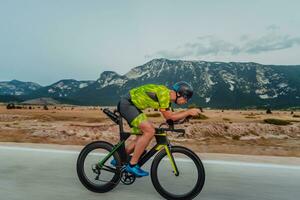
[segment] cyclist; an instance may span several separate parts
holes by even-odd
[[[149,173],[141,169],[137,164],[139,159],[155,134],[155,129],[152,123],[148,121],[146,115],[141,110],[149,108],[159,109],[166,120],[170,119],[176,121],[184,118],[188,116],[195,116],[201,113],[199,109],[194,108],[178,112],[172,112],[170,109],[171,103],[174,102],[179,105],[186,104],[193,94],[193,88],[188,82],[180,81],[173,85],[171,90],[164,85],[148,84],[135,88],[131,89],[125,97],[122,97],[118,105],[118,110],[121,115],[128,123],[132,129],[132,133],[136,135],[136,139],[130,144],[126,146],[126,152],[129,154],[133,153],[133,154],[129,162],[126,166],[125,170],[139,177],[148,176]],[[111,164],[116,166],[116,161],[112,160]]]

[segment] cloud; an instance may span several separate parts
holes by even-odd
[[[189,42],[182,45],[173,50],[162,50],[157,52],[152,55],[147,55],[146,58],[155,57],[163,57],[168,58],[179,59],[192,56],[192,57],[196,57],[210,55],[235,55],[244,53],[249,54],[260,54],[260,53],[273,51],[291,48],[291,47],[300,45],[300,37],[292,37],[289,35],[278,34],[275,30],[279,29],[279,26],[272,25],[267,28],[268,32],[264,35],[260,37],[253,38],[249,35],[241,35],[238,42],[234,43],[223,40],[211,35],[201,36],[197,38],[195,42]]]
[[[183,58],[189,56],[196,56],[212,54],[215,55],[221,54],[224,52],[230,52],[234,54],[238,51],[239,51],[238,47],[230,43],[212,36],[201,36],[203,37],[198,37],[196,42],[191,43],[187,43],[181,46],[180,46],[173,50],[165,50],[159,51],[152,55],[147,55],[146,58],[153,57],[161,57],[172,58],[176,59]]]
[[[240,41],[244,41],[249,39],[250,37],[251,36],[245,34],[240,36]]]
[[[271,31],[275,31],[280,29],[280,27],[274,24],[271,25],[266,27],[266,29]]]
[[[244,52],[252,54],[258,54],[264,52],[279,50],[286,49],[290,48],[294,46],[300,45],[300,37],[291,37],[288,35],[269,34],[257,39],[253,40],[251,40],[245,44],[244,48]]]

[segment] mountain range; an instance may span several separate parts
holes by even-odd
[[[30,82],[23,82],[15,80],[7,82],[0,82],[0,101],[22,101],[35,98],[50,97],[60,102],[82,105],[100,105],[105,106],[112,105],[116,105],[120,97],[128,92],[131,88],[148,83],[163,84],[171,88],[175,82],[183,80],[191,83],[195,92],[191,102],[204,107],[219,108],[263,108],[267,107],[276,108],[300,107],[300,65],[295,65],[291,66],[285,65],[266,65],[250,62],[214,62],[198,61],[170,60],[161,58],[152,60],[140,66],[132,68],[128,73],[121,75],[112,71],[104,71],[96,81],[79,81],[71,79],[59,81],[49,86],[43,87],[38,84]]]

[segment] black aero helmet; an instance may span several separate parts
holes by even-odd
[[[178,82],[173,85],[173,89],[176,93],[176,104],[177,102],[177,98],[179,97],[183,97],[188,100],[192,97],[193,93],[193,87],[188,83],[184,81],[179,81],[181,82]]]

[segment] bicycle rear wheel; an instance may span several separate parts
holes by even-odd
[[[154,186],[158,193],[160,193],[165,199],[182,200],[192,199],[200,193],[203,187],[205,180],[205,173],[203,165],[201,161],[197,155],[186,147],[175,146],[170,149],[173,156],[179,173],[177,177],[175,174],[173,168],[167,154],[165,150],[159,152],[154,159],[151,168],[151,179]]]
[[[120,157],[117,151],[113,153],[105,163],[104,162],[102,167],[98,165],[100,161],[106,157],[113,149],[113,145],[109,143],[102,141],[98,141],[89,144],[82,150],[77,160],[77,173],[80,180],[83,185],[88,189],[94,192],[102,193],[107,192],[115,187],[119,183],[120,179]],[[110,163],[112,159],[116,160],[116,167],[111,165]]]

